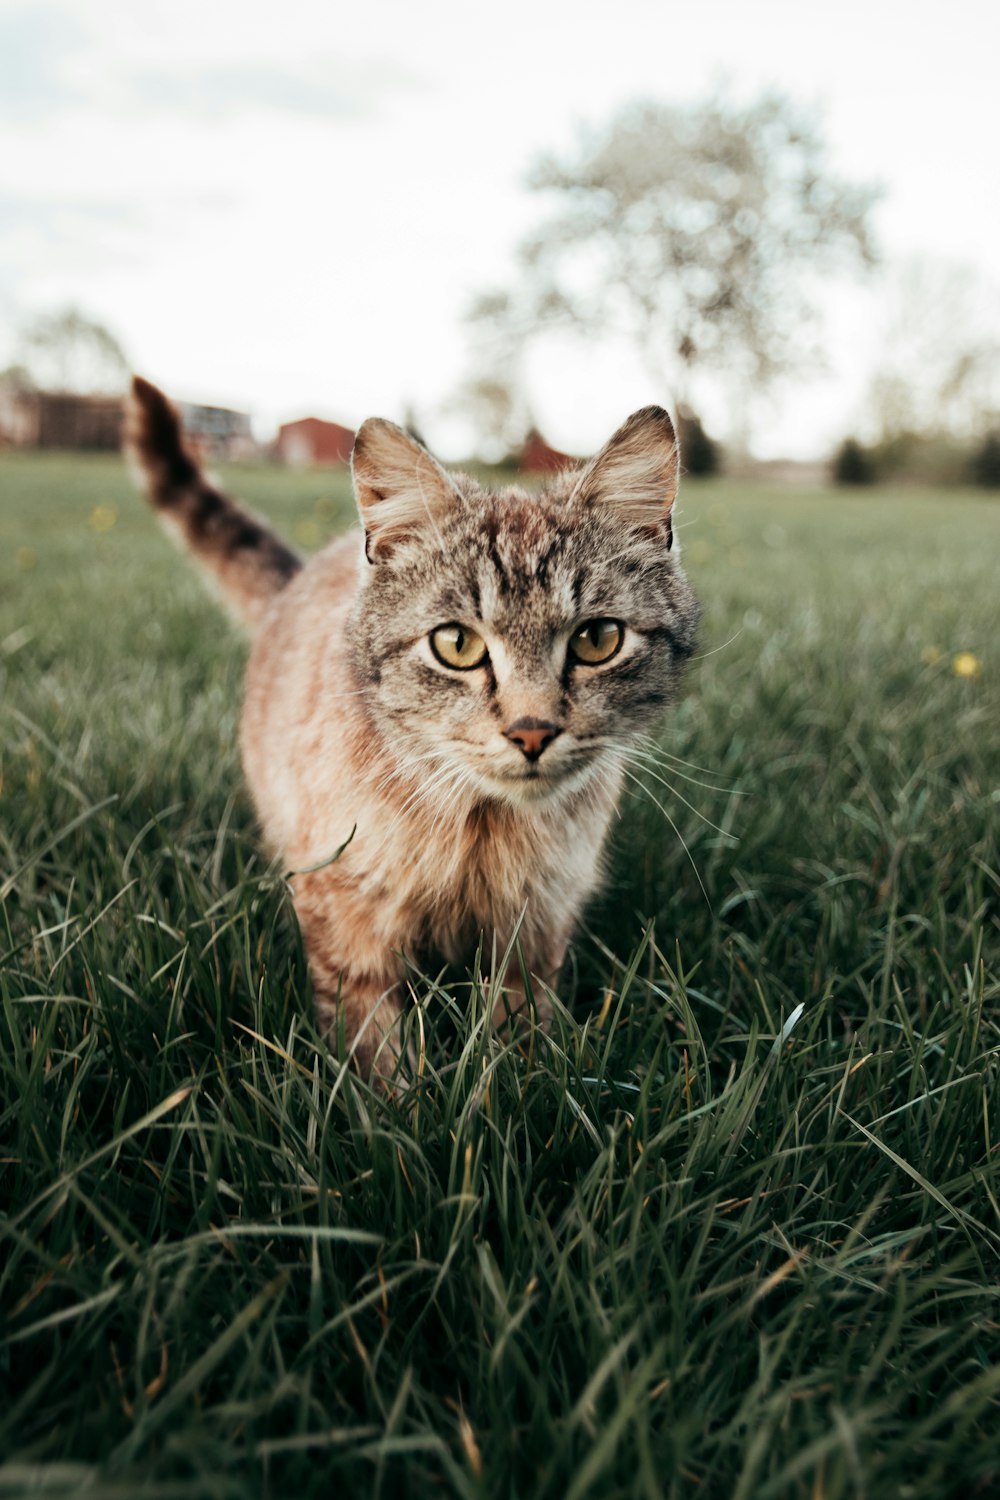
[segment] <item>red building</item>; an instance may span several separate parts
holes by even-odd
[[[551,447],[536,429],[532,428],[528,433],[518,457],[518,468],[524,474],[550,474],[575,465],[579,461],[573,457]]]
[[[279,429],[276,444],[277,452],[284,462],[295,467],[345,464],[349,463],[355,437],[354,431],[338,424],[312,417],[283,424]]]

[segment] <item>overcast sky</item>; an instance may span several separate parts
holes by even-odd
[[[537,152],[571,147],[582,124],[599,123],[629,99],[694,100],[725,80],[743,98],[771,85],[820,110],[837,172],[885,187],[875,225],[886,256],[933,255],[961,262],[1000,283],[997,74],[1000,13],[996,0],[844,0],[826,7],[797,0],[505,0],[499,7],[462,0],[371,0],[353,5],[296,0],[257,6],[247,0],[0,0],[0,365],[8,361],[20,320],[72,302],[114,329],[136,367],[178,396],[249,408],[262,436],[284,419],[312,412],[355,424],[372,412],[399,418],[410,402],[446,457],[466,436],[439,413],[468,370],[470,348],[461,313],[474,293],[510,277],[514,246],[540,213],[522,181]],[[759,413],[754,447],[763,454],[819,452],[857,421],[866,374],[876,351],[883,286],[828,292],[830,375],[791,388]],[[544,432],[557,445],[590,452],[634,406],[665,398],[626,357],[580,347],[533,360],[530,399]]]

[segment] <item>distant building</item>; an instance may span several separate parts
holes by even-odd
[[[121,439],[122,403],[120,397],[45,392],[21,388],[4,387],[0,392],[0,441],[16,446],[49,449],[114,451],[119,448]]]
[[[235,461],[252,459],[258,456],[259,450],[252,434],[250,418],[247,413],[227,408],[189,403],[181,403],[179,408],[188,440],[201,459]]]
[[[349,463],[355,439],[354,431],[339,424],[310,417],[281,425],[275,445],[279,457],[292,467],[307,467],[323,465],[345,465]]]
[[[523,474],[551,474],[576,465],[577,459],[551,447],[536,429],[531,428],[517,457],[517,467]]]
[[[0,377],[0,447],[14,446],[18,447],[30,445],[36,428],[37,420],[33,402],[26,399],[34,393],[15,379]]]
[[[0,379],[0,445],[43,449],[116,451],[121,447],[122,397],[40,391],[13,381]],[[234,460],[257,457],[259,449],[252,435],[249,415],[223,407],[181,404],[180,409],[188,439],[200,458]]]

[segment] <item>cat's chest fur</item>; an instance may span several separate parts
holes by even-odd
[[[342,875],[349,879],[352,862],[360,871],[359,885],[376,897],[387,927],[411,934],[416,948],[455,962],[469,959],[483,933],[504,945],[518,929],[537,947],[547,932],[567,933],[581,905],[597,884],[601,849],[618,790],[617,777],[611,777],[601,796],[590,795],[563,806],[555,816],[551,809],[517,810],[489,801],[456,808],[454,817],[436,820],[421,836],[389,841],[366,856],[360,845],[354,861],[345,856]]]

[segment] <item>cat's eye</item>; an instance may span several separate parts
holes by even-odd
[[[569,656],[576,661],[588,665],[601,664],[610,660],[619,651],[624,639],[624,628],[618,621],[610,619],[597,619],[585,622],[572,635],[569,642]]]
[[[457,623],[449,623],[435,629],[430,636],[430,645],[435,656],[443,665],[456,670],[469,670],[483,664],[487,656],[487,645],[476,632],[465,626]]]

